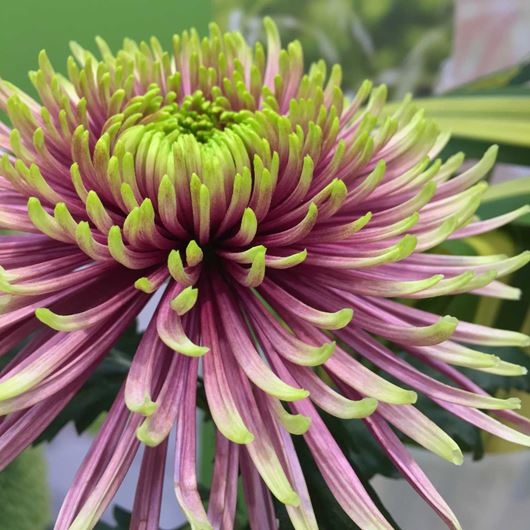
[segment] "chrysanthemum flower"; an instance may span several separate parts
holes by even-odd
[[[316,63],[304,74],[302,51],[297,41],[282,50],[276,27],[267,19],[267,53],[259,42],[252,49],[238,33],[223,34],[213,25],[209,38],[200,39],[194,30],[174,37],[171,53],[164,50],[156,39],[138,45],[128,39],[116,55],[99,39],[101,60],[74,43],[66,77],[56,73],[43,51],[38,70],[30,75],[41,102],[3,80],[0,85],[0,107],[8,113],[12,127],[1,125],[0,227],[8,231],[0,236],[1,354],[23,343],[0,374],[0,466],[5,466],[38,436],[76,393],[112,346],[156,292],[162,295],[130,366],[129,374],[66,498],[54,528],[92,529],[113,497],[141,444],[145,445],[131,528],[157,529],[169,431],[176,429],[174,482],[177,499],[194,529],[233,529],[238,479],[241,474],[251,527],[262,530],[276,527],[272,496],[285,505],[295,529],[316,529],[317,524],[292,436],[303,436],[327,485],[344,511],[362,529],[390,528],[321,419],[319,409],[346,421],[362,420],[402,474],[452,528],[460,528],[456,518],[403,446],[393,427],[441,457],[458,464],[463,457],[456,443],[413,405],[419,393],[472,424],[511,441],[530,446],[530,422],[514,413],[518,399],[500,399],[486,394],[454,367],[466,367],[502,375],[520,375],[524,370],[473,347],[530,344],[527,335],[493,329],[422,311],[407,301],[466,292],[514,300],[519,292],[496,279],[527,263],[529,255],[476,257],[448,255],[433,249],[443,241],[478,234],[507,223],[527,209],[482,222],[473,217],[487,184],[481,181],[494,164],[496,148],[491,148],[477,164],[456,175],[464,159],[459,154],[444,162],[435,158],[448,139],[407,99],[391,116],[384,113],[385,89],[365,82],[350,101],[340,90],[340,68]],[[196,476],[196,398],[199,379],[203,383],[209,411],[217,429],[212,486],[206,509],[199,495]],[[402,351],[452,381],[454,386],[438,381],[410,364]],[[506,426],[482,410],[519,425],[521,432]]]

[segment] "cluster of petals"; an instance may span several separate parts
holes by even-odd
[[[70,489],[55,524],[55,530],[92,529],[113,498],[140,447],[143,453],[130,529],[158,529],[166,455],[172,453],[176,498],[193,529],[233,529],[240,481],[251,528],[262,530],[277,528],[273,497],[284,504],[296,530],[319,528],[293,438],[302,436],[325,482],[346,514],[363,530],[391,529],[323,421],[320,410],[345,421],[362,421],[400,472],[453,530],[461,526],[399,438],[395,429],[439,456],[459,465],[463,456],[456,442],[415,406],[418,394],[475,426],[513,442],[530,446],[530,422],[514,412],[520,402],[488,395],[458,370],[463,367],[503,376],[524,374],[524,369],[480,350],[482,346],[528,346],[530,338],[517,332],[494,329],[421,310],[414,301],[462,293],[516,300],[520,292],[498,280],[530,261],[529,255],[460,256],[441,251],[439,244],[491,231],[529,210],[525,208],[485,221],[474,216],[487,185],[483,180],[495,162],[496,147],[490,148],[479,162],[461,170],[464,158],[460,153],[444,161],[436,158],[449,138],[407,98],[390,114],[385,110],[386,88],[365,81],[351,99],[342,94],[340,68],[316,62],[305,74],[301,46],[295,41],[282,49],[275,24],[266,19],[267,45],[249,46],[239,33],[222,34],[215,25],[203,40],[192,30],[174,38],[169,52],[155,39],[138,44],[128,39],[116,54],[99,38],[100,58],[73,43],[66,76],[56,73],[44,52],[39,55],[39,69],[29,74],[39,100],[0,80],[0,108],[7,113],[10,125],[0,125],[0,292],[0,352],[6,360],[0,373],[0,468],[4,467],[37,438],[67,404],[150,300],[157,301],[124,383]],[[200,497],[196,470],[197,400],[200,388],[216,428],[215,453],[209,498]]]

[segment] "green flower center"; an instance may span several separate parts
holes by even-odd
[[[207,143],[217,131],[222,131],[229,126],[243,121],[245,113],[226,109],[226,98],[218,97],[212,100],[206,99],[201,91],[197,91],[193,94],[186,96],[181,103],[173,102],[167,103],[149,117],[146,124],[145,131],[163,131],[168,141],[174,141],[179,136],[185,134],[193,135],[201,143]]]

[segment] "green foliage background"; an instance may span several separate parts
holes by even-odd
[[[156,35],[162,43],[169,44],[172,34],[194,26],[204,34],[213,15],[211,0],[194,0],[190,2],[182,0],[50,0],[43,2],[35,0],[6,0],[1,2],[0,19],[0,76],[26,89],[30,88],[27,72],[37,67],[37,53],[44,47],[58,70],[62,69],[69,53],[68,42],[73,40],[90,49],[95,48],[94,39],[96,35],[103,37],[115,49],[120,46],[124,37],[140,40]]]
[[[267,15],[274,18],[285,42],[295,39],[300,40],[303,46],[306,64],[322,59],[331,64],[338,63],[343,67],[343,88],[352,91],[366,78],[387,84],[392,95],[400,97],[409,91],[419,94],[430,94],[436,81],[441,63],[450,53],[454,1],[447,0],[289,0],[213,0],[215,8],[215,20],[219,22],[223,29],[239,29],[250,41],[264,38],[260,20]]]
[[[50,497],[46,481],[46,465],[42,447],[29,449],[7,467],[0,475],[0,528],[7,530],[40,530],[47,527],[50,519]]]

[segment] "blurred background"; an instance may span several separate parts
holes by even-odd
[[[140,40],[154,35],[168,45],[172,34],[194,25],[203,35],[212,19],[224,29],[239,30],[252,42],[263,37],[261,20],[266,14],[276,19],[284,42],[298,38],[303,44],[307,65],[320,58],[343,65],[345,91],[351,94],[365,77],[388,85],[391,99],[398,99],[410,92],[422,100],[422,105],[455,135],[445,154],[464,149],[471,157],[479,155],[492,142],[501,144],[500,163],[491,177],[492,186],[480,213],[488,216],[506,212],[530,201],[530,33],[530,0],[289,0],[196,0],[189,2],[170,0],[93,0],[86,2],[71,0],[50,0],[45,3],[32,0],[3,0],[0,39],[0,76],[31,91],[26,72],[36,67],[37,52],[44,47],[58,70],[65,64],[69,41],[74,39],[87,48],[94,48],[94,35],[101,35],[115,49],[125,36]],[[530,453],[480,435],[460,424],[442,424],[470,453],[463,468],[455,468],[416,448],[411,451],[468,530],[528,530],[530,518]],[[70,422],[51,441],[29,451],[0,475],[0,530],[47,530],[97,429],[98,421],[80,435]],[[443,311],[483,323],[530,332],[527,271],[510,277],[510,282],[526,291],[520,303],[501,303],[475,297],[444,300]],[[402,530],[440,529],[445,528],[404,482],[383,476],[391,473],[375,471],[371,483]],[[493,249],[511,254],[530,246],[530,219],[521,218],[515,225],[483,238],[471,238],[465,250],[477,254]],[[108,510],[99,529],[127,529],[126,512],[132,505],[139,462],[135,464],[117,496],[115,507]],[[170,470],[168,466],[162,521],[163,530],[177,527],[184,521],[173,498]],[[479,381],[489,392],[517,392],[526,404],[526,413],[530,413],[527,394],[530,380],[502,381],[490,379]],[[528,365],[528,359],[519,350],[508,353],[515,361]],[[203,435],[201,454],[207,455],[211,439]],[[119,382],[111,380],[109,394]],[[472,460],[484,456],[478,463]]]

